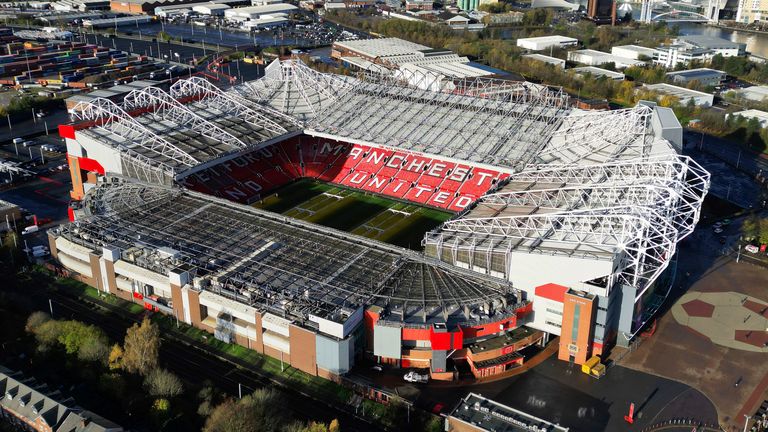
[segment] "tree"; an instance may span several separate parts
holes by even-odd
[[[25,329],[28,333],[35,333],[39,326],[51,320],[51,316],[46,313],[41,311],[34,312],[28,317]]]
[[[158,328],[146,316],[140,325],[135,324],[126,331],[122,363],[122,367],[127,371],[131,373],[147,374],[157,367],[158,363],[159,349],[159,345],[160,341]]]
[[[108,358],[108,367],[112,370],[116,370],[122,368],[122,359],[124,355],[124,352],[122,348],[119,344],[114,344],[111,349]]]
[[[228,399],[214,409],[206,421],[203,432],[272,432],[279,431],[285,420],[283,416],[284,411],[281,407],[282,401],[278,394],[272,389],[259,389],[252,394],[244,397],[239,401]]]
[[[183,385],[180,379],[172,373],[164,369],[156,368],[147,374],[143,385],[150,395],[171,398],[183,393]]]

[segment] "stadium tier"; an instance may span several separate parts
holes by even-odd
[[[401,367],[427,367],[434,379],[455,379],[461,362],[478,379],[503,373],[524,364],[523,348],[560,336],[559,358],[580,363],[614,344],[627,345],[654,315],[668,293],[672,275],[667,270],[680,242],[696,225],[710,175],[687,157],[679,155],[682,128],[667,108],[642,106],[612,111],[583,111],[569,107],[567,95],[535,84],[482,79],[447,81],[424,91],[388,77],[362,75],[351,77],[320,73],[293,59],[270,63],[263,78],[222,91],[199,77],[178,81],[166,92],[152,87],[131,92],[121,105],[98,99],[79,103],[72,108],[73,123],[59,128],[67,143],[74,199],[83,201],[73,213],[73,223],[49,232],[51,250],[67,272],[98,288],[209,331],[217,337],[284,359],[298,369],[324,376],[346,373],[361,355]],[[416,204],[453,211],[454,217],[423,237],[424,254],[248,207],[300,178],[308,178]]]

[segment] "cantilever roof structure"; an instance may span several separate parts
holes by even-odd
[[[204,79],[195,77],[188,80],[182,80],[173,85],[168,93],[157,87],[147,87],[134,90],[127,94],[121,106],[107,99],[98,98],[78,103],[71,111],[75,120],[95,123],[94,127],[82,130],[83,133],[111,145],[126,157],[122,159],[137,172],[149,170],[159,171],[173,178],[178,178],[191,172],[196,168],[208,162],[228,155],[255,149],[287,134],[300,132],[298,122],[291,117],[265,106],[255,105],[240,98],[235,94],[225,93]],[[145,174],[139,178],[153,178]]]
[[[582,281],[596,283],[608,291],[618,282],[638,288],[638,299],[666,267],[675,251],[677,242],[691,233],[698,219],[701,203],[709,185],[709,174],[691,159],[683,156],[658,156],[647,158],[585,166],[565,165],[535,166],[510,177],[504,188],[481,198],[475,208],[460,217],[447,222],[439,229],[428,234],[425,239],[426,248],[432,255],[445,254],[442,258],[462,256],[458,260],[472,265],[474,251],[487,251],[494,258],[494,271],[504,272],[511,255],[515,253],[589,257],[593,259],[619,261],[610,274],[601,275],[600,282]]]
[[[462,305],[501,301],[510,291],[509,284],[491,276],[512,280],[511,257],[515,254],[586,258],[598,261],[587,278],[566,281],[601,286],[601,296],[618,284],[632,285],[640,297],[668,265],[678,242],[692,231],[709,185],[709,174],[692,160],[679,155],[652,125],[652,117],[662,115],[645,106],[609,111],[583,111],[569,107],[567,94],[535,84],[487,79],[457,80],[443,86],[416,88],[391,77],[361,75],[352,77],[316,72],[297,60],[272,62],[261,79],[223,91],[198,78],[178,81],[168,93],[152,87],[129,93],[122,107],[101,99],[80,103],[74,115],[97,125],[82,131],[111,143],[136,170],[128,175],[157,184],[152,176],[136,174],[142,169],[159,170],[176,179],[228,157],[262,147],[299,133],[370,146],[425,153],[440,159],[491,166],[512,174],[490,194],[425,237],[426,253],[450,264],[357,237],[191,193],[146,186],[98,187],[89,200],[97,211],[79,229],[102,242],[123,241],[122,248],[169,247],[182,250],[183,261],[207,276],[214,287],[242,301],[293,302],[297,316],[309,310],[330,311],[334,307],[374,300],[401,311],[405,319],[426,320],[436,310],[452,314],[454,320],[468,319]],[[70,237],[89,242],[70,227]],[[484,271],[488,277],[458,267]],[[295,268],[307,269],[307,274],[295,274]]]
[[[431,318],[441,322],[470,322],[466,308],[483,304],[495,304],[497,313],[506,312],[506,306],[517,302],[516,294],[507,283],[462,270],[414,252],[204,195],[172,188],[136,183],[105,183],[92,190],[86,197],[87,217],[61,229],[63,236],[72,242],[90,247],[118,247],[122,252],[122,259],[164,275],[178,266],[187,269],[193,277],[202,279],[207,289],[246,304],[259,304],[282,315],[284,311],[305,320],[309,314],[331,318],[342,308],[353,309],[363,305],[377,304],[401,316],[400,322],[427,323]]]

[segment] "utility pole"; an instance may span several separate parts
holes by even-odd
[[[239,399],[242,399],[242,387],[241,383],[238,383],[238,391]]]

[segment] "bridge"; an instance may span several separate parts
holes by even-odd
[[[657,0],[643,0],[640,17],[640,22],[649,23],[662,21],[669,22],[706,22],[717,23],[719,12],[725,5],[726,0],[708,0],[703,14],[689,9],[684,9],[676,4],[672,5],[670,10],[666,10],[658,14],[654,14],[654,9],[657,3]]]

